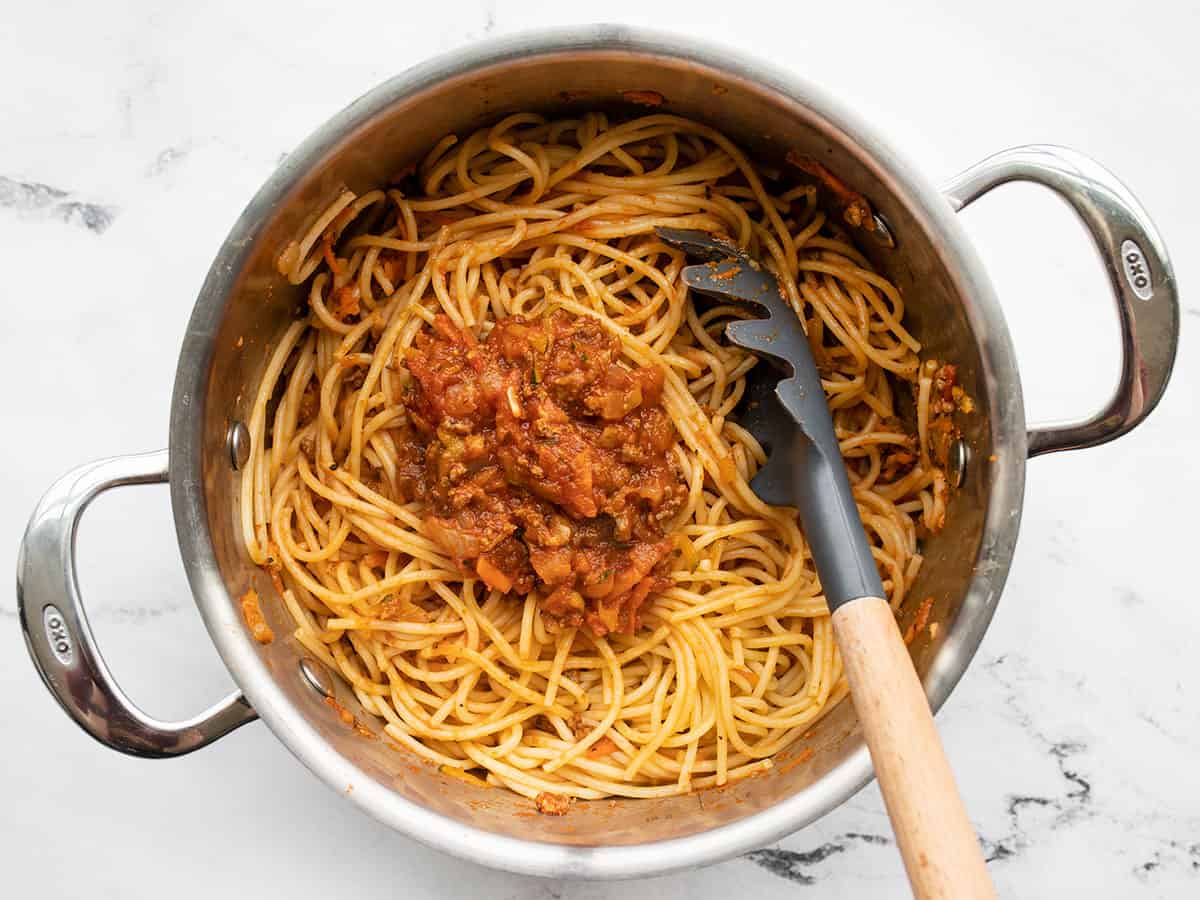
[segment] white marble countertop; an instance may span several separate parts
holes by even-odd
[[[983,9],[933,0],[902,4],[607,3],[593,7],[529,2],[161,4],[8,3],[0,17],[0,232],[5,268],[0,370],[5,424],[0,450],[0,571],[13,571],[19,535],[39,494],[62,471],[89,458],[163,447],[178,342],[206,267],[238,212],[286,151],[351,98],[410,64],[489,33],[596,18],[655,25],[724,41],[813,78],[860,111],[935,180],[1010,144],[1049,140],[1096,155],[1134,187],[1174,250],[1185,306],[1183,347],[1172,386],[1158,412],[1135,434],[1099,449],[1038,460],[1030,464],[1023,530],[1003,603],[974,663],[938,719],[1003,897],[1196,897],[1200,892],[1200,628],[1192,506],[1200,497],[1200,360],[1200,269],[1191,253],[1200,240],[1196,183],[1200,14],[1179,2],[1012,2]],[[209,897],[267,891],[268,896],[667,898],[792,897],[908,896],[878,791],[874,787],[767,853],[680,875],[625,885],[552,882],[484,870],[433,852],[372,822],[311,777],[261,724],[247,727],[204,751],[170,763],[127,759],[90,741],[55,707],[26,659],[11,594],[0,598],[0,853],[6,897]],[[1100,267],[1064,206],[1029,187],[1000,190],[963,216],[997,284],[1018,347],[1031,419],[1078,415],[1098,406],[1116,376],[1116,330]],[[187,594],[164,488],[122,491],[98,501],[80,531],[81,580],[101,643],[126,689],[156,715],[190,714],[230,686]]]

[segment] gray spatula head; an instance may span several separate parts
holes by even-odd
[[[793,467],[786,450],[797,437],[798,426],[783,407],[775,393],[775,388],[782,376],[780,372],[768,363],[757,364],[747,375],[747,387],[738,411],[738,421],[763,447],[767,454],[767,460],[750,481],[751,488],[764,502],[779,506],[796,505]]]
[[[661,240],[703,263],[685,267],[681,276],[690,289],[726,302],[747,305],[762,317],[731,322],[726,328],[727,339],[766,358],[782,370],[777,381],[771,386],[767,368],[748,384],[748,408],[742,424],[770,451],[768,461],[751,482],[752,489],[768,504],[796,506],[831,610],[850,600],[866,596],[883,597],[883,589],[849,483],[820,380],[801,321],[784,296],[774,275],[731,243],[700,231],[660,228],[656,231]]]

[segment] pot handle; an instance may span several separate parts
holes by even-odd
[[[1118,437],[1140,424],[1159,402],[1171,374],[1179,339],[1180,309],[1174,272],[1161,238],[1142,206],[1112,173],[1084,155],[1067,148],[1050,145],[1029,145],[999,152],[958,175],[942,189],[957,212],[993,188],[1010,181],[1028,181],[1050,188],[1068,202],[1087,228],[1103,260],[1115,296],[1121,332],[1122,365],[1117,388],[1106,406],[1090,418],[1075,422],[1029,428],[1028,455],[1032,457],[1051,452],[1096,446]]]
[[[116,683],[101,657],[81,602],[76,571],[75,542],[78,523],[87,505],[104,490],[124,485],[161,483],[168,480],[168,451],[163,451],[104,459],[81,466],[58,480],[45,494],[32,515],[23,538],[18,557],[17,588],[19,612],[28,650],[46,686],[73,720],[98,741],[114,749],[136,756],[158,758],[182,755],[204,746],[258,717],[240,692],[235,692],[192,719],[169,723],[150,717],[135,706]]]

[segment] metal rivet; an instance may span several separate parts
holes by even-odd
[[[892,230],[883,217],[877,213],[873,213],[874,227],[871,233],[877,243],[887,248],[891,249],[895,248],[896,244]]]
[[[227,435],[227,443],[232,467],[236,470],[240,470],[249,460],[251,445],[250,433],[242,421],[235,421],[230,425]]]
[[[301,676],[310,688],[325,697],[334,697],[334,680],[327,667],[321,662],[312,658],[305,657],[300,660],[298,666]]]
[[[951,445],[949,455],[949,474],[952,487],[961,488],[965,482],[967,469],[970,456],[970,451],[965,441],[960,438]]]

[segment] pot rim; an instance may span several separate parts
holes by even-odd
[[[772,843],[810,823],[845,801],[872,779],[872,764],[862,742],[838,765],[808,787],[740,821],[681,838],[621,846],[569,846],[512,837],[469,826],[410,801],[381,784],[332,749],[276,685],[239,618],[217,567],[203,485],[203,421],[215,337],[233,288],[263,225],[297,182],[339,142],[396,101],[428,89],[442,81],[503,62],[564,52],[617,51],[687,60],[726,75],[752,82],[790,101],[812,109],[861,148],[936,242],[979,343],[982,382],[1004,387],[991,392],[993,448],[996,455],[982,542],[971,587],[924,682],[932,708],[937,711],[967,668],[989,624],[1010,566],[1022,507],[1026,450],[1025,420],[1014,350],[990,282],[944,196],[853,114],[815,85],[720,45],[652,30],[605,24],[524,32],[478,43],[435,57],[376,86],[321,126],[291,154],[254,196],[222,245],[199,292],[181,348],[170,415],[170,480],[173,511],[183,563],[205,625],[225,665],[256,711],[286,747],[327,784],[381,822],[435,849],[495,868],[548,877],[607,878],[643,877],[713,863]]]

